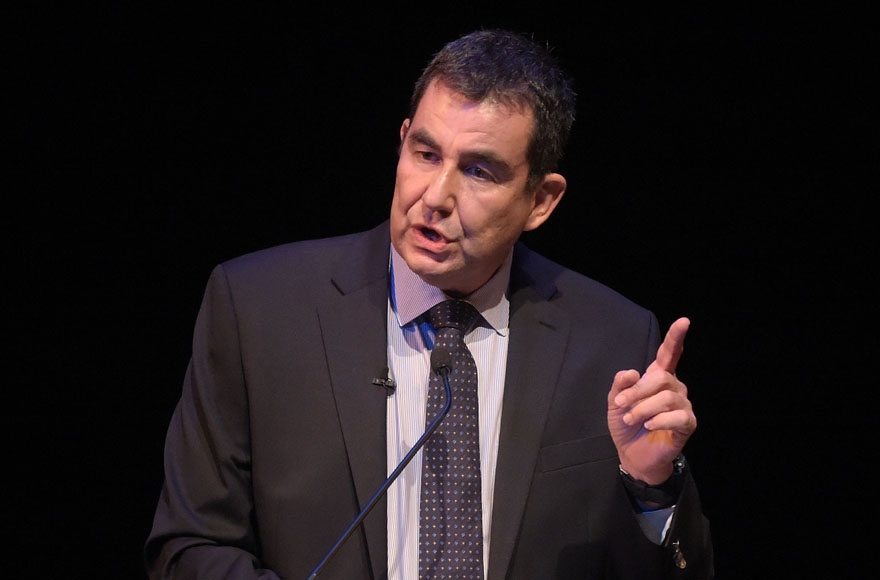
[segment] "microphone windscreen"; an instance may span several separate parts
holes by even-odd
[[[444,366],[448,373],[452,368],[452,359],[451,354],[448,349],[441,347],[435,347],[431,353],[431,368],[436,373],[440,373]]]

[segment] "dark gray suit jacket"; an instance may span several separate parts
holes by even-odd
[[[166,478],[145,552],[151,578],[266,578],[305,579],[386,478],[386,390],[370,382],[386,368],[386,312],[389,288],[389,228],[387,221],[369,232],[285,245],[243,256],[218,266],[210,277],[195,327],[192,358],[166,440]],[[489,580],[512,579],[711,578],[712,553],[709,529],[691,478],[687,482],[665,545],[659,548],[644,537],[619,479],[617,455],[607,430],[606,397],[616,370],[635,368],[642,371],[654,358],[661,337],[655,316],[602,285],[551,262],[518,244],[514,256],[509,294],[511,305],[509,355],[494,498]],[[324,568],[321,579],[383,579],[387,577],[386,505],[383,499]],[[683,570],[673,566],[672,544],[676,540],[689,565]]]

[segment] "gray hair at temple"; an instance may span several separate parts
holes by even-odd
[[[489,100],[510,106],[530,108],[534,114],[535,126],[527,154],[530,167],[528,181],[529,188],[535,187],[545,175],[556,170],[564,152],[575,116],[576,95],[571,80],[559,64],[549,47],[519,33],[505,30],[481,30],[466,35],[448,43],[435,54],[416,82],[410,103],[409,117],[413,118],[420,101],[430,83],[435,79],[441,80],[449,88],[475,102]]]

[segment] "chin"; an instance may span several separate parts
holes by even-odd
[[[441,281],[448,278],[447,270],[429,258],[419,257],[415,259],[407,262],[411,270],[432,285],[439,286]]]
[[[429,284],[442,288],[449,283],[451,277],[448,268],[427,257],[417,255],[414,259],[406,260],[408,265],[412,271]]]

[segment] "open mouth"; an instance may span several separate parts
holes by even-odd
[[[423,227],[421,230],[422,235],[426,237],[429,241],[438,242],[443,240],[442,236],[441,236],[434,230],[429,228]]]

